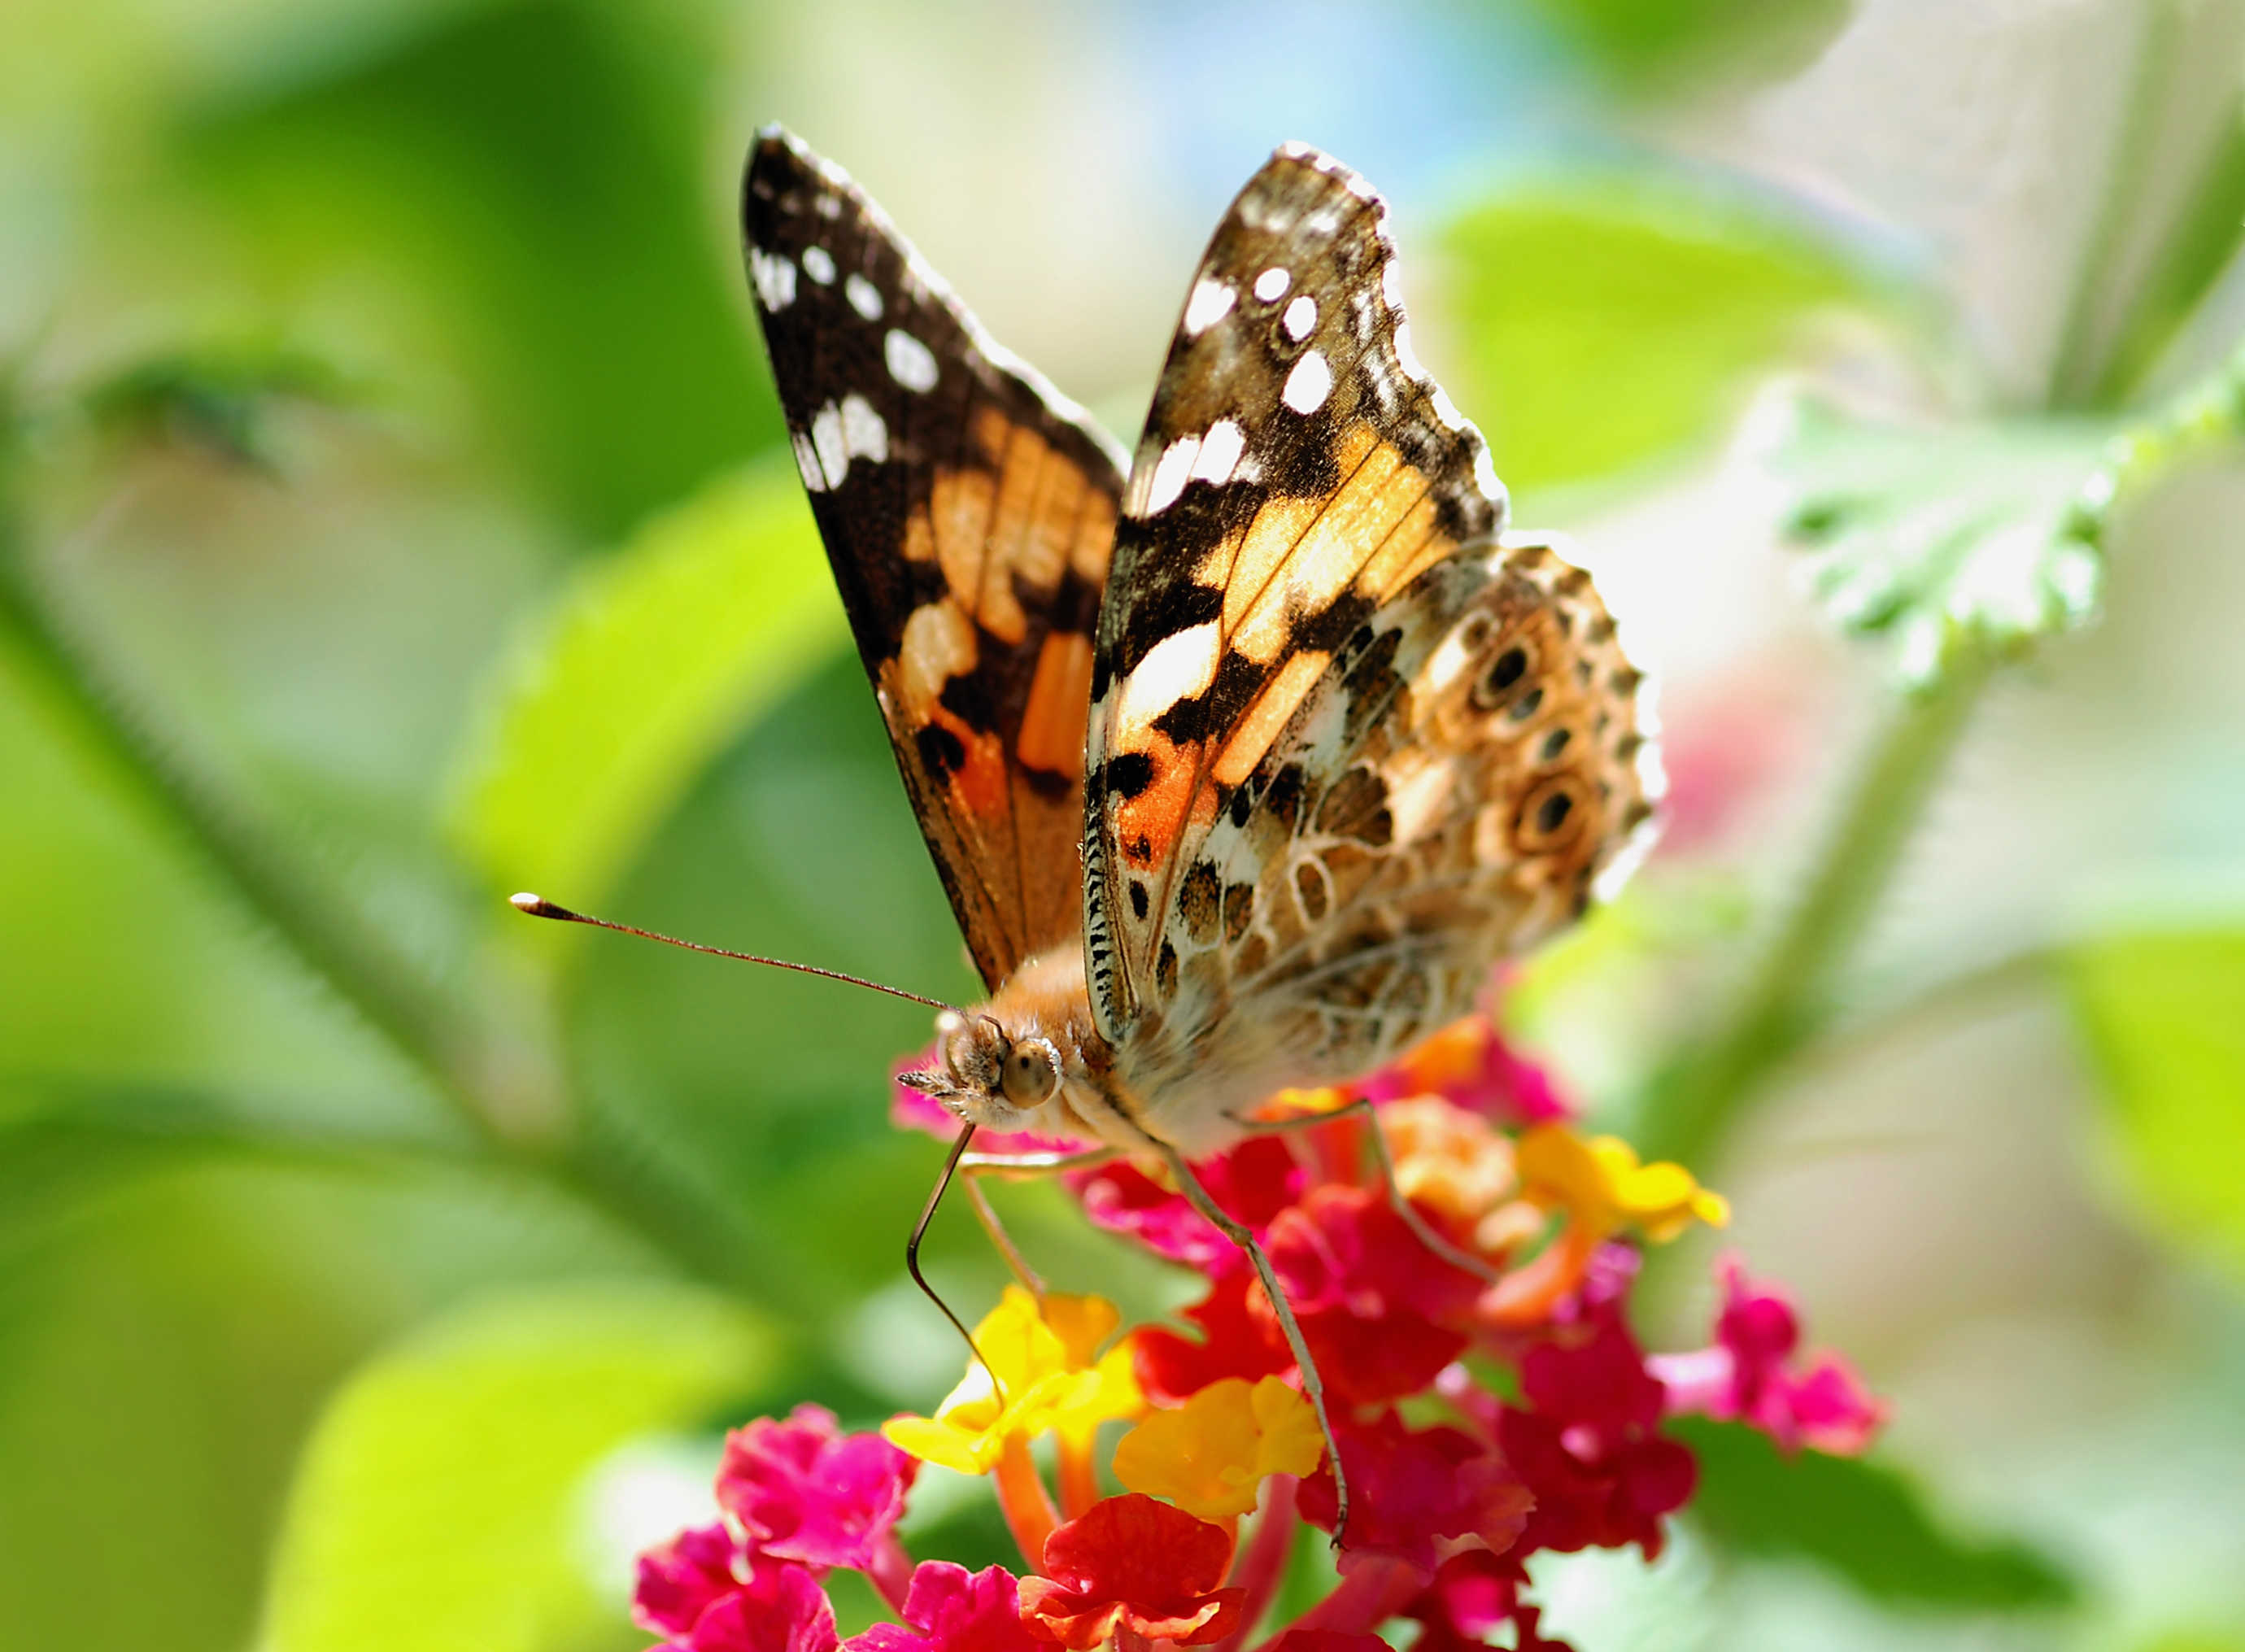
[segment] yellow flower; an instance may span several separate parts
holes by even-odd
[[[1100,1357],[1095,1352],[1121,1322],[1118,1310],[1101,1298],[1048,1295],[1041,1316],[1036,1300],[1018,1286],[1007,1286],[1000,1303],[974,1328],[974,1342],[989,1365],[970,1360],[965,1377],[930,1418],[902,1415],[884,1425],[881,1432],[892,1444],[919,1459],[965,1473],[984,1473],[998,1462],[1008,1438],[1058,1431],[1069,1439],[1086,1439],[1108,1418],[1136,1416],[1145,1405],[1133,1376],[1128,1338]]]
[[[1314,1473],[1323,1455],[1324,1441],[1311,1403],[1279,1378],[1267,1375],[1251,1387],[1243,1378],[1223,1378],[1201,1389],[1181,1407],[1152,1412],[1120,1442],[1113,1460],[1116,1475],[1133,1491],[1165,1498],[1189,1513],[1206,1520],[1241,1515],[1255,1508],[1262,1479],[1275,1472],[1301,1476]]]
[[[1670,1161],[1641,1164],[1632,1147],[1611,1135],[1584,1141],[1562,1125],[1545,1125],[1529,1131],[1518,1142],[1517,1168],[1529,1196],[1548,1206],[1564,1208],[1585,1236],[1604,1237],[1633,1223],[1656,1243],[1673,1238],[1695,1219],[1718,1228],[1727,1223],[1730,1208],[1720,1195],[1700,1187],[1686,1169]]]

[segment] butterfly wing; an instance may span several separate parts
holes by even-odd
[[[1120,450],[1089,417],[991,340],[876,207],[841,172],[776,127],[758,137],[743,181],[743,223],[748,264],[792,444],[865,667],[927,843],[983,980],[993,988],[1024,958],[1075,934],[1080,922],[1082,762],[1093,641],[1122,481]]]
[[[1502,536],[1505,505],[1483,442],[1412,356],[1380,204],[1360,179],[1315,152],[1288,147],[1251,179],[1216,233],[1188,298],[1127,490],[1095,664],[1087,806],[1086,946],[1094,1012],[1151,1126],[1189,1151],[1221,1141],[1231,1114],[1281,1086],[1340,1080],[1367,1070],[1471,1005],[1493,963],[1573,917],[1625,837],[1647,817],[1649,760],[1631,668],[1589,579],[1546,543]]]

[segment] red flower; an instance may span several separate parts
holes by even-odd
[[[1688,1353],[1655,1357],[1648,1365],[1664,1385],[1669,1413],[1697,1412],[1720,1419],[1740,1419],[1761,1430],[1788,1452],[1804,1445],[1835,1455],[1856,1455],[1867,1448],[1885,1418],[1885,1407],[1869,1394],[1846,1360],[1828,1353],[1799,1373],[1787,1370],[1800,1344],[1800,1323],[1789,1300],[1776,1286],[1750,1283],[1740,1258],[1726,1255],[1716,1266],[1725,1295],[1713,1347]]]
[[[1232,1242],[1190,1207],[1185,1198],[1124,1161],[1068,1178],[1089,1217],[1098,1225],[1134,1238],[1160,1256],[1203,1271],[1216,1272],[1231,1265],[1239,1254]],[[1288,1144],[1273,1135],[1251,1136],[1195,1168],[1197,1175],[1218,1206],[1258,1234],[1299,1196],[1306,1175]]]
[[[1383,1191],[1326,1185],[1312,1190],[1306,1201],[1272,1222],[1267,1248],[1329,1392],[1347,1405],[1383,1405],[1419,1391],[1464,1350],[1468,1339],[1461,1327],[1483,1287],[1481,1279],[1432,1255],[1394,1209]],[[1250,1305],[1269,1312],[1259,1296]]]
[[[1390,1652],[1388,1643],[1375,1635],[1314,1628],[1290,1630],[1265,1646],[1263,1652]]]
[[[892,1533],[918,1469],[917,1461],[876,1434],[842,1435],[832,1412],[804,1404],[785,1421],[763,1418],[729,1436],[716,1480],[716,1500],[736,1520],[753,1550],[820,1568],[843,1567],[876,1572],[892,1561]]]
[[[1463,1431],[1448,1426],[1410,1432],[1392,1411],[1368,1425],[1340,1425],[1340,1448],[1351,1489],[1352,1505],[1341,1566],[1373,1556],[1403,1561],[1427,1577],[1460,1548],[1476,1547],[1496,1554],[1510,1549],[1524,1527],[1531,1500],[1528,1486],[1496,1452]],[[1298,1499],[1304,1518],[1330,1532],[1337,1512],[1331,1467],[1324,1466],[1301,1485]]]
[[[646,1551],[639,1557],[633,1611],[634,1621],[650,1632],[682,1637],[688,1635],[705,1610],[717,1600],[742,1586],[734,1568],[739,1544],[725,1525],[718,1523],[684,1530],[668,1542]]]
[[[1232,1376],[1253,1382],[1266,1375],[1291,1375],[1295,1364],[1247,1260],[1234,1251],[1235,1264],[1214,1276],[1202,1302],[1183,1310],[1182,1317],[1199,1327],[1203,1334],[1197,1341],[1161,1326],[1145,1326],[1135,1333],[1133,1345],[1136,1379],[1150,1400],[1163,1407],[1180,1405],[1211,1383]]]
[[[878,1624],[850,1639],[844,1652],[1036,1652],[1046,1644],[1031,1635],[1021,1622],[1016,1579],[996,1565],[972,1575],[960,1565],[933,1561],[921,1563],[913,1572],[903,1615],[910,1628]]]
[[[839,1644],[831,1603],[811,1572],[798,1564],[780,1561],[763,1564],[750,1579],[704,1607],[688,1630],[661,1644],[674,1652],[838,1652]]]
[[[1529,1409],[1503,1408],[1497,1432],[1504,1453],[1536,1496],[1536,1506],[1523,1537],[1523,1547],[1568,1550],[1638,1543],[1650,1560],[1663,1544],[1659,1519],[1689,1500],[1698,1467],[1688,1449],[1656,1433],[1666,1396],[1621,1316],[1622,1300],[1635,1269],[1635,1253],[1609,1245],[1589,1272],[1568,1321],[1556,1325],[1520,1358],[1521,1388]]]
[[[1047,1576],[1024,1578],[1019,1584],[1021,1621],[1038,1639],[1075,1649],[1095,1648],[1123,1627],[1148,1638],[1195,1646],[1220,1640],[1238,1627],[1245,1590],[1218,1588],[1229,1566],[1232,1540],[1223,1529],[1150,1497],[1134,1493],[1102,1500],[1082,1518],[1058,1527],[1046,1543],[1042,1561]]]

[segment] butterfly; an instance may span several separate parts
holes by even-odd
[[[1273,1092],[1358,1078],[1471,1010],[1494,965],[1570,922],[1640,851],[1659,786],[1645,687],[1590,579],[1549,539],[1506,531],[1507,501],[1482,438],[1414,356],[1382,202],[1360,175],[1307,146],[1284,146],[1246,182],[1195,272],[1135,456],[989,335],[848,176],[777,126],[754,143],[741,195],[746,258],[793,451],[912,802],[988,999],[940,1019],[938,1065],[905,1076],[969,1127],[1068,1137],[1183,1166],[1231,1144]]]

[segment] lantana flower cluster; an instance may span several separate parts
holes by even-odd
[[[1497,1644],[1567,1651],[1541,1631],[1525,1563],[1537,1552],[1638,1547],[1649,1561],[1697,1483],[1694,1457],[1662,1424],[1684,1412],[1745,1422],[1789,1448],[1857,1453],[1875,1434],[1882,1411],[1841,1358],[1803,1357],[1790,1303],[1728,1256],[1718,1265],[1722,1303],[1706,1347],[1648,1356],[1625,1316],[1643,1247],[1728,1218],[1724,1202],[1675,1164],[1645,1164],[1620,1140],[1582,1135],[1549,1080],[1475,1016],[1351,1092],[1286,1093],[1273,1115],[1332,1114],[1310,1127],[1252,1136],[1197,1168],[1217,1203],[1255,1232],[1271,1257],[1322,1378],[1351,1500],[1332,1589],[1289,1623],[1267,1622],[1302,1527],[1333,1533],[1340,1509],[1326,1442],[1276,1316],[1244,1253],[1163,1182],[1125,1161],[1070,1175],[1068,1184],[1091,1221],[1200,1276],[1205,1288],[1177,1324],[1130,1327],[1104,1300],[1012,1287],[973,1332],[980,1357],[931,1417],[899,1416],[876,1432],[848,1433],[813,1405],[732,1433],[716,1480],[719,1515],[641,1558],[635,1615],[670,1652],[1020,1652],[1033,1649],[1211,1647],[1260,1652],[1366,1652],[1395,1644],[1432,1652]],[[1021,1571],[907,1557],[896,1533],[921,1463],[988,1477],[1022,1558]],[[897,1618],[842,1641],[824,1581],[838,1567],[862,1573]],[[1395,1208],[1356,1099],[1374,1103],[1401,1194],[1421,1221],[1479,1270],[1433,1250]],[[953,1121],[915,1091],[898,1091],[899,1122],[945,1133]],[[993,1150],[1055,1146],[1001,1137]]]

